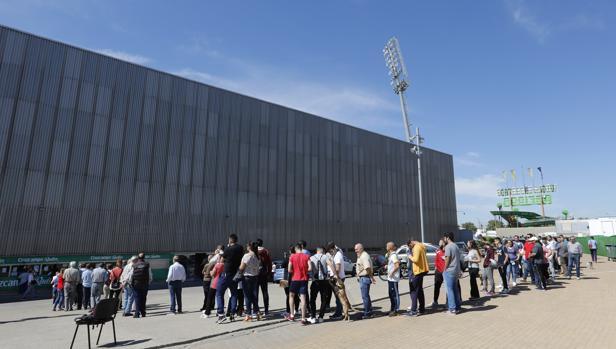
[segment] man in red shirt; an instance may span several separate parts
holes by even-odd
[[[431,307],[435,309],[438,307],[438,300],[440,293],[440,289],[443,282],[443,276],[442,274],[445,269],[445,254],[444,250],[445,242],[442,238],[439,241],[439,247],[436,252],[435,259],[434,289],[434,298]]]
[[[292,277],[289,289],[289,308],[294,310],[294,303],[295,295],[299,294],[300,298],[301,316],[301,324],[306,325],[309,323],[306,319],[306,298],[308,287],[308,281],[309,279],[308,274],[311,270],[311,266],[309,262],[309,258],[307,254],[302,253],[302,246],[298,244],[295,247],[295,253],[291,255],[289,260],[288,271],[292,276]],[[294,321],[294,317],[292,314],[288,314],[285,318],[290,321]]]
[[[535,283],[534,266],[532,260],[529,256],[536,242],[531,241],[534,235],[530,233],[526,235],[526,240],[524,244],[524,249],[525,253],[524,260],[524,264],[525,268],[523,276],[523,280],[526,282],[529,273],[531,278],[532,283]]]

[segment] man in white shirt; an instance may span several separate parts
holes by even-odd
[[[182,313],[182,284],[186,279],[186,273],[185,269],[183,265],[179,263],[179,256],[173,256],[173,264],[169,268],[168,275],[166,281],[168,284],[170,295],[170,311],[172,314],[176,314],[176,300],[177,302],[177,313]]]
[[[345,276],[344,261],[344,257],[342,251],[336,246],[334,242],[330,242],[327,247],[328,255],[329,253],[330,258],[328,262],[328,272],[331,278],[336,279],[340,279],[344,284]],[[330,316],[330,320],[338,320],[342,319],[342,305],[337,294],[334,289],[333,295],[334,294],[336,302],[336,308],[334,314]]]
[[[396,246],[394,242],[388,242],[386,246],[387,256],[387,272],[388,290],[391,306],[388,316],[397,316],[400,304],[399,290],[398,286],[400,279],[400,263],[399,258],[396,252]]]

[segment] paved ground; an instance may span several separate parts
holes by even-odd
[[[247,324],[240,321],[217,326],[214,319],[201,319],[198,310],[202,301],[202,290],[196,287],[185,289],[185,314],[175,316],[167,315],[168,296],[164,290],[152,292],[148,299],[149,316],[142,319],[117,317],[118,344],[130,348],[252,348],[270,348],[287,346],[292,343],[293,348],[333,347],[342,348],[372,348],[387,345],[421,345],[472,348],[534,348],[538,347],[583,348],[615,348],[616,343],[610,335],[616,307],[616,264],[602,259],[594,269],[585,269],[582,280],[560,280],[546,292],[538,291],[526,284],[518,285],[514,294],[502,297],[485,298],[474,304],[465,301],[463,314],[449,317],[440,310],[414,319],[402,316],[396,318],[380,317],[371,320],[344,322],[331,322],[303,327],[296,323],[285,322],[278,318]],[[44,348],[68,348],[74,330],[73,319],[82,312],[51,312],[50,301],[41,300],[0,305],[0,347]],[[389,306],[384,282],[379,281],[372,291],[373,299],[382,299],[375,302],[375,309],[386,311]],[[285,293],[276,285],[270,285],[270,292],[274,311],[282,311]],[[348,282],[352,303],[360,303],[359,290],[355,282]],[[102,347],[112,346],[111,328],[105,328],[101,339]],[[87,338],[83,327],[77,337],[76,348],[87,347]],[[433,276],[426,276],[426,294],[431,300]],[[463,299],[469,298],[468,279],[462,279]],[[402,297],[402,307],[408,306],[410,299],[406,293]],[[401,282],[401,292],[408,292],[408,285]],[[444,303],[444,291],[439,302]]]

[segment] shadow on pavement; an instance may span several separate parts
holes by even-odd
[[[146,338],[148,339],[135,340],[117,341],[117,344],[111,343],[100,345],[98,347],[108,348],[115,347],[120,347],[134,345],[141,344],[147,342],[151,340],[151,338]]]
[[[469,308],[462,308],[462,310],[458,313],[460,314],[469,313],[467,312],[485,311],[492,310],[498,307],[499,306],[493,305],[484,305],[480,306],[477,306]]]
[[[14,323],[30,321],[45,319],[53,318],[68,317],[78,317],[80,313],[75,312],[68,314],[64,315],[48,316],[43,316],[27,318],[5,321],[0,321],[0,325],[3,324]]]

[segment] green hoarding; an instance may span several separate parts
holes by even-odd
[[[541,205],[541,195],[532,195],[528,196],[522,196],[507,198],[503,198],[503,207],[509,207],[537,205]],[[543,195],[543,204],[546,205],[552,204],[552,195]]]

